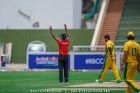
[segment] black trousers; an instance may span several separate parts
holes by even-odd
[[[58,61],[59,71],[59,82],[63,82],[63,71],[64,73],[64,82],[68,82],[68,56],[66,55],[59,55],[58,58],[59,63]]]

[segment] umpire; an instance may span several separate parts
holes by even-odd
[[[59,83],[62,83],[63,81],[63,69],[64,71],[64,83],[68,83],[68,50],[70,39],[68,37],[68,33],[66,25],[65,26],[64,24],[66,33],[67,34],[63,33],[60,35],[58,35],[62,38],[60,39],[56,37],[55,36],[53,32],[52,31],[52,27],[50,26],[49,28],[52,36],[57,42],[59,46],[59,54],[58,59],[59,73]]]

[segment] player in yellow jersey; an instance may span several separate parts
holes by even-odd
[[[134,78],[137,68],[138,70],[140,66],[139,61],[140,57],[139,59],[140,53],[140,48],[138,43],[134,41],[134,33],[130,31],[129,33],[128,31],[127,37],[128,41],[124,44],[124,49],[123,62],[121,64],[121,70],[125,69],[124,70],[124,79],[127,85],[126,93],[132,93],[132,89],[137,92],[138,92],[140,91],[140,87],[136,84],[134,82]],[[125,63],[125,68],[123,68],[123,66]],[[137,63],[138,61],[138,65],[137,67]],[[138,71],[139,73],[139,70]]]
[[[118,70],[115,63],[115,56],[114,43],[110,40],[110,36],[108,34],[104,36],[106,43],[106,52],[104,56],[105,56],[103,68],[102,66],[102,70],[97,80],[95,80],[96,82],[103,83],[103,80],[109,68],[111,68],[116,78],[116,83],[119,83],[123,81],[121,80],[119,75]]]

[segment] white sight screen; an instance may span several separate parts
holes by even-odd
[[[30,45],[28,49],[28,52],[45,52],[45,48],[41,45]]]

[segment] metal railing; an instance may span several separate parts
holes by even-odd
[[[105,51],[106,47],[104,46],[92,46],[94,47],[88,46],[73,46],[73,51],[77,52],[75,51],[82,52],[91,52],[89,51],[94,52],[95,51],[96,52]],[[122,52],[123,50],[123,46],[116,46],[114,47],[116,52],[120,52],[118,51]]]

